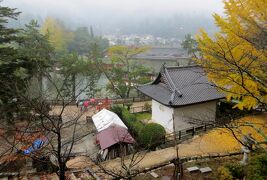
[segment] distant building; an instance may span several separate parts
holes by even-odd
[[[152,47],[152,48],[145,52],[137,55],[133,58],[139,61],[138,62],[147,67],[151,68],[156,72],[158,72],[162,66],[164,64],[168,66],[187,66],[193,63],[192,59],[188,57],[186,51],[185,51],[182,49],[169,47]]]
[[[215,122],[217,100],[225,97],[224,95],[218,92],[216,88],[209,82],[202,68],[198,66],[178,67],[169,67],[163,66],[156,80],[150,84],[137,87],[137,89],[146,95],[152,98],[152,121],[159,123],[169,132],[173,132],[175,126],[175,131],[177,131],[202,124],[209,124]]]

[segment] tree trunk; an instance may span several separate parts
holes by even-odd
[[[60,170],[59,175],[59,179],[61,180],[65,180],[65,165],[59,165],[61,166],[59,172]]]
[[[58,143],[57,152],[57,156],[59,168],[59,173],[58,175],[60,180],[65,180],[65,172],[66,168],[65,165],[64,161],[65,162],[61,156],[61,139],[60,128],[57,134],[57,145]],[[58,125],[59,127],[59,124]]]
[[[72,83],[72,99],[75,100],[76,98],[76,75],[74,74],[72,74],[72,81],[71,79]]]

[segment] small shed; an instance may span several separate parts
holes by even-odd
[[[113,124],[107,128],[103,130],[98,133],[96,138],[99,143],[102,150],[103,150],[112,146],[115,144],[120,143],[124,143],[131,144],[135,143],[135,141],[126,128],[123,127],[115,124]]]
[[[102,109],[101,111],[94,115],[92,117],[93,122],[98,132],[96,136],[96,143],[99,144],[101,149],[99,153],[98,159],[101,161],[108,159],[112,159],[118,157],[129,154],[129,149],[128,145],[130,144],[134,144],[135,142],[134,138],[132,137],[128,131],[127,127],[118,116],[117,114],[106,109]]]
[[[92,119],[95,126],[98,132],[99,132],[107,128],[113,124],[115,124],[125,128],[128,129],[127,127],[118,116],[118,115],[113,112],[106,109],[103,109],[96,114],[92,116]]]

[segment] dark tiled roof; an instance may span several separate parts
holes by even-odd
[[[223,94],[218,92],[216,88],[209,82],[202,68],[198,66],[190,66],[186,67],[163,67],[156,80],[153,82],[151,84],[137,87],[140,91],[155,100],[165,105],[172,106],[181,106],[214,100],[223,98],[226,96]]]
[[[139,59],[146,59],[157,60],[161,59],[176,60],[180,58],[188,58],[186,51],[180,48],[168,48],[152,47],[152,48],[145,52],[139,54],[134,57],[134,58]]]

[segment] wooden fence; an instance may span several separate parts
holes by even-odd
[[[151,110],[147,107],[143,105],[144,106],[138,106],[130,107],[130,112],[133,113],[148,112]]]
[[[145,97],[136,97],[123,99],[119,98],[115,99],[108,99],[108,101],[112,104],[124,104],[136,102],[148,101],[152,99],[151,98],[147,96],[143,96]],[[46,101],[48,104],[55,105],[61,105],[63,104],[63,100],[48,100]],[[65,100],[64,103],[65,104],[75,105],[76,103],[76,101],[74,100],[70,101],[72,100]],[[96,102],[104,102],[106,99],[105,98],[101,99],[97,99],[96,97]],[[81,101],[85,101],[87,99],[81,99]]]
[[[124,99],[114,99],[110,100],[113,102],[111,103],[118,104],[130,103],[137,102],[147,101],[151,100],[151,98],[147,96],[143,97],[136,97]]]
[[[196,135],[211,129],[215,127],[215,124],[207,124],[203,125],[195,126],[192,127],[177,131],[173,133],[167,134],[166,137],[166,144],[172,143],[174,140],[174,136],[176,136],[177,143],[181,142],[190,138],[191,138]]]

